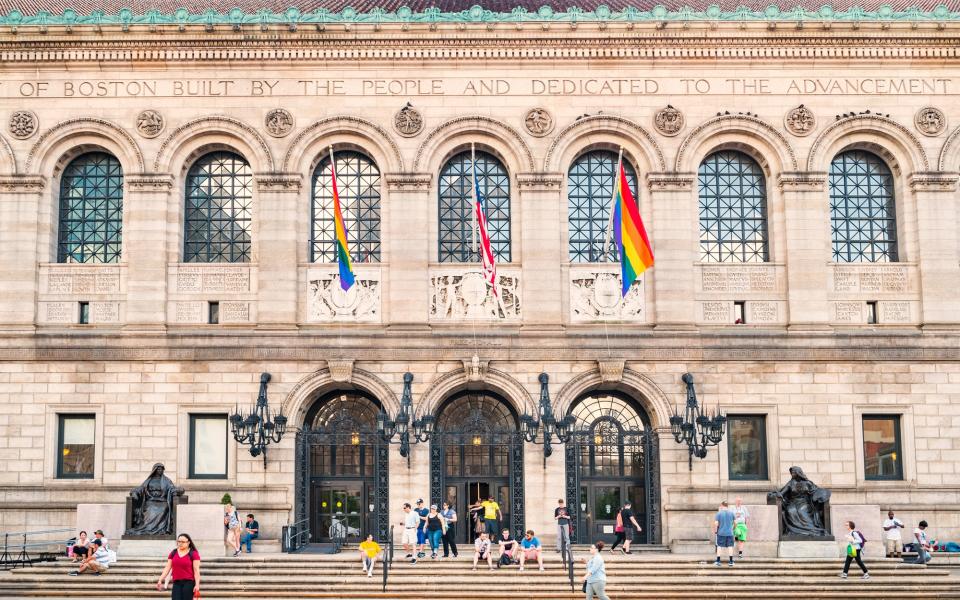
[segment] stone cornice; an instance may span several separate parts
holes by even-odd
[[[649,188],[653,191],[689,191],[693,189],[694,182],[696,181],[696,174],[691,173],[663,172],[661,173],[648,173],[646,177]]]
[[[801,172],[784,172],[779,175],[777,180],[777,184],[782,190],[819,192],[825,189],[827,178],[827,173],[814,171],[808,172],[799,171]]]
[[[45,15],[45,25],[14,25],[0,17],[0,61],[16,63],[203,61],[301,61],[544,60],[680,60],[712,58],[724,60],[815,60],[832,58],[852,60],[929,60],[938,62],[960,58],[960,13],[947,13],[945,20],[905,18],[809,21],[771,18],[734,20],[682,18],[657,21],[593,20],[582,16],[570,21],[475,21],[399,22],[367,20],[314,22],[302,15],[293,28],[279,24],[258,25],[245,21],[221,24],[216,20],[227,15],[203,15],[215,24],[195,20],[183,25],[138,23],[133,20],[127,25],[64,25],[61,16]]]
[[[389,190],[394,191],[426,191],[430,189],[432,181],[432,175],[429,173],[385,173],[385,181]]]
[[[936,172],[915,172],[909,175],[908,184],[911,190],[917,191],[940,192],[953,192],[957,190],[958,178],[958,173]]]
[[[301,190],[303,178],[301,174],[297,173],[274,172],[270,173],[255,174],[254,179],[257,185],[258,192],[286,192],[297,193]]]
[[[5,192],[16,192],[25,193],[42,191],[45,186],[46,181],[43,176],[27,175],[4,175],[0,177],[0,191]]]

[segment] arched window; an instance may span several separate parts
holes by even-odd
[[[363,434],[374,434],[376,430],[376,419],[380,408],[377,402],[361,392],[334,392],[319,400],[312,406],[304,422],[311,430],[339,435],[331,444],[316,444],[311,446],[311,473],[320,476],[372,476],[374,469],[374,452],[369,446],[367,436],[359,437]],[[357,443],[352,439],[355,434]]]
[[[123,175],[120,163],[114,156],[103,152],[90,152],[80,156],[68,164],[61,178],[59,205],[58,250],[58,263],[113,263],[119,261],[121,252],[123,206]]]
[[[225,151],[217,151],[202,156],[191,167],[187,175],[186,184],[184,262],[214,263],[219,262],[249,262],[251,249],[252,173],[249,165],[240,155]]]
[[[887,165],[877,156],[869,152],[854,150],[838,154],[831,163],[829,181],[832,240],[832,254],[834,262],[898,262],[895,204],[893,189],[893,177]]]
[[[768,242],[765,179],[762,169],[754,160],[742,152],[732,151],[720,151],[706,157],[700,166],[698,174],[699,190],[700,262],[766,262],[768,258]]]
[[[489,475],[505,476],[509,473],[510,448],[510,433],[517,430],[517,418],[512,409],[505,401],[492,394],[465,392],[451,398],[440,408],[435,429],[443,435],[446,444],[445,459],[445,474],[450,477]]]
[[[352,261],[357,262],[380,262],[380,173],[375,163],[368,157],[357,152],[343,151],[335,154],[337,188]],[[329,156],[321,160],[313,174],[312,196],[311,257],[312,262],[336,262],[336,242],[334,228],[333,201]]]
[[[477,233],[478,252],[472,250],[473,206],[473,174],[470,151],[466,151],[456,155],[443,166],[439,179],[439,262],[480,262],[479,247],[480,241]],[[476,174],[485,208],[491,246],[498,262],[511,262],[510,226],[510,186],[509,177],[503,164],[491,154],[483,152],[475,152]]]
[[[645,413],[631,400],[617,393],[595,392],[580,399],[569,412],[575,419],[575,430],[586,436],[585,443],[580,446],[580,470],[584,477],[643,477],[644,461],[642,447],[633,440],[626,440],[623,435],[628,432],[640,432],[649,428],[649,422]]]
[[[580,156],[571,166],[568,173],[568,240],[570,262],[600,262],[604,260],[602,247],[606,237],[616,173],[617,154],[609,151],[591,151]],[[638,198],[636,170],[624,159],[624,170],[634,198]],[[619,261],[615,244],[608,245],[606,259],[612,262]]]

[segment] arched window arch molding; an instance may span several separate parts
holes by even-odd
[[[9,142],[5,136],[0,135],[0,173],[7,175],[19,174],[19,168],[17,158]]]
[[[441,375],[429,384],[416,407],[418,414],[436,414],[440,405],[453,395],[464,390],[479,391],[489,391],[497,394],[510,403],[516,414],[536,414],[537,408],[529,391],[518,381],[507,373],[494,369],[486,368],[480,380],[471,378],[465,368],[459,368]]]
[[[624,368],[622,376],[616,381],[605,380],[602,376],[599,368],[593,368],[578,375],[566,383],[557,394],[554,403],[554,414],[567,415],[579,398],[591,392],[620,392],[634,399],[647,414],[652,429],[663,429],[669,427],[669,418],[673,413],[673,403],[658,385],[646,376],[629,368]],[[680,402],[679,394],[683,391],[677,375],[677,384],[678,390],[675,401]]]
[[[651,172],[662,172],[668,169],[661,149],[653,136],[642,127],[631,120],[620,117],[606,116],[592,116],[578,120],[561,131],[549,148],[544,161],[544,172],[556,171],[566,173],[574,161],[590,148],[598,149],[607,145],[616,152],[622,145],[625,155],[631,156],[634,165],[642,177]]]
[[[63,169],[81,155],[91,152],[103,152],[111,155],[119,161],[125,178],[124,189],[124,209],[121,226],[126,229],[129,221],[127,176],[143,171],[143,157],[139,147],[129,134],[111,122],[97,119],[74,119],[62,123],[44,133],[31,149],[25,167],[27,173],[36,173],[48,179],[50,184],[44,187],[40,214],[38,216],[38,246],[41,259],[56,263],[57,255],[60,197]],[[125,259],[125,249],[122,245],[120,259],[121,264]]]
[[[940,151],[937,164],[937,170],[941,172],[960,172],[960,125],[948,135]]]
[[[492,152],[502,160],[513,178],[518,172],[531,172],[536,170],[532,153],[521,135],[512,127],[498,120],[484,116],[465,116],[450,120],[431,130],[419,147],[411,171],[437,173],[441,167],[455,152],[452,148],[462,145],[468,148],[471,141],[486,144]]]
[[[383,128],[364,119],[348,116],[335,116],[316,121],[304,129],[291,141],[282,161],[281,170],[285,172],[297,172],[309,177],[322,155],[328,153],[330,144],[334,146],[335,151],[341,146],[354,148],[370,156],[377,164],[382,173],[403,172],[405,168],[402,154],[394,139]]]
[[[205,147],[216,146],[233,148],[248,161],[254,174],[271,173],[276,170],[273,154],[266,140],[253,128],[239,120],[224,116],[209,116],[195,119],[179,127],[164,139],[153,161],[154,171],[158,173],[169,173],[182,176],[198,156],[198,152]]]
[[[396,392],[383,380],[372,373],[362,369],[354,368],[348,379],[334,378],[329,368],[325,367],[301,378],[287,393],[282,404],[283,413],[288,417],[290,423],[296,427],[303,427],[308,412],[314,401],[333,392],[357,390],[370,395],[391,415],[395,415],[399,408],[399,401]]]
[[[719,149],[738,149],[750,155],[764,168],[765,173],[770,180],[779,173],[799,170],[795,151],[789,141],[777,130],[759,118],[743,115],[723,115],[708,120],[691,131],[681,142],[674,163],[674,170],[683,173],[696,172],[699,165],[705,157]]]

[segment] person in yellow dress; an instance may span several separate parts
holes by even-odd
[[[377,557],[381,553],[381,548],[378,543],[373,540],[373,535],[368,533],[366,540],[360,543],[359,548],[362,561],[363,567],[368,577],[372,577],[374,567]]]

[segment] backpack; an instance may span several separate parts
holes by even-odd
[[[863,533],[859,530],[854,530],[853,534],[854,533],[858,536],[860,540],[859,544],[860,544],[861,551],[862,550],[867,542],[867,540]]]
[[[198,552],[191,549],[186,556],[189,557],[192,566],[193,561],[195,560],[194,555]],[[175,549],[168,554],[168,559],[171,560],[177,555],[177,550]]]

